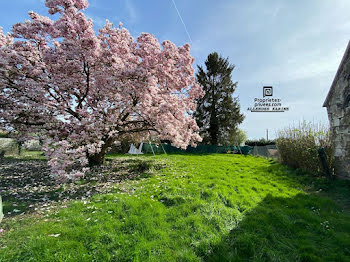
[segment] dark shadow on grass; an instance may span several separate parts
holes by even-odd
[[[316,194],[320,196],[325,196],[330,198],[342,206],[350,210],[350,181],[346,180],[338,179],[337,178],[330,180],[324,176],[320,176],[311,174],[299,169],[295,170],[285,165],[281,165],[273,160],[270,160],[270,165],[266,166],[258,167],[258,170],[264,173],[268,173],[272,175],[274,179],[280,179],[279,183],[283,181],[290,186],[297,187],[301,187],[305,191],[309,193]]]
[[[242,221],[220,243],[213,247],[211,255],[203,258],[204,261],[216,261],[220,262],[229,261],[350,261],[350,213],[345,211],[339,206],[334,203],[331,199],[314,195],[299,194],[294,197],[290,198],[273,197],[269,195],[255,208],[248,211]]]
[[[58,183],[56,179],[52,177],[46,161],[36,160],[5,158],[0,164],[0,191],[4,204],[4,211],[5,217],[16,216],[20,214],[49,209],[51,205],[57,204],[58,202],[88,198],[96,194],[115,192],[115,185],[125,180],[132,180],[146,178],[152,176],[154,171],[162,168],[166,165],[153,161],[155,160],[121,158],[107,161],[105,165],[94,169],[86,175],[84,179],[77,181],[72,181],[65,183]]]

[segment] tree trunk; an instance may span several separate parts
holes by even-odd
[[[216,115],[216,111],[214,109],[212,113],[211,113],[209,126],[210,144],[213,145],[217,145],[218,143],[218,135],[219,131],[218,120]]]
[[[88,155],[88,163],[90,167],[99,166],[101,166],[104,162],[105,154],[107,153],[107,149],[111,146],[114,141],[114,138],[108,138],[105,142],[105,143],[102,147],[100,152],[93,155]]]
[[[22,151],[22,147],[23,143],[22,141],[17,141],[18,149],[18,155],[21,155]]]
[[[94,155],[88,156],[88,161],[89,167],[100,166],[104,163],[104,161],[105,153],[100,152],[100,153]]]

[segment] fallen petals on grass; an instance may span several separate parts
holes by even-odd
[[[55,237],[56,238],[60,236],[62,234],[52,234],[47,236],[51,237]]]
[[[133,157],[130,158],[116,159],[112,161],[107,161],[104,166],[94,168],[84,178],[77,182],[69,181],[63,184],[59,184],[51,175],[46,162],[33,159],[29,160],[6,158],[0,163],[0,173],[3,177],[0,181],[0,191],[4,201],[11,207],[6,210],[7,216],[15,216],[32,213],[45,214],[58,207],[63,208],[69,207],[64,203],[73,200],[82,200],[84,205],[89,204],[90,198],[97,194],[104,194],[114,192],[117,185],[126,180],[132,180],[138,178],[141,174],[133,165]],[[126,193],[133,193],[133,189],[124,189]],[[164,166],[164,162],[158,162],[157,166]]]

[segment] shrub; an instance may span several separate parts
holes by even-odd
[[[247,140],[245,143],[245,145],[252,146],[261,146],[274,145],[276,144],[275,140],[267,140],[263,138],[262,138],[258,140]]]
[[[121,140],[111,146],[109,152],[108,150],[108,154],[113,154],[117,153],[120,154],[124,154],[128,153],[128,152],[130,148],[131,143],[133,143],[133,141],[131,140]]]
[[[18,151],[18,144],[17,146],[16,140],[9,138],[0,138],[0,151],[5,151],[7,155],[9,155],[16,154]]]
[[[0,130],[0,138],[8,138],[9,137],[8,133]]]
[[[240,145],[244,145],[247,139],[247,134],[244,130],[240,129],[235,130],[237,131],[231,133],[229,138],[227,142],[229,142],[224,144],[231,145],[236,145],[236,146]]]
[[[291,126],[279,131],[276,142],[280,157],[281,162],[295,169],[299,168],[304,170],[313,174],[323,174],[321,163],[318,156],[318,148],[324,147],[326,151],[327,159],[332,171],[333,169],[333,151],[329,128],[321,124],[317,124],[304,121],[295,127]]]

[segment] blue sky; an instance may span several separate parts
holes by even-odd
[[[195,64],[202,64],[210,52],[217,51],[237,66],[233,73],[233,80],[239,82],[236,94],[240,96],[241,108],[246,118],[241,128],[247,131],[249,138],[265,137],[266,129],[270,130],[270,137],[273,137],[278,129],[304,120],[327,123],[327,114],[322,105],[333,79],[349,39],[350,27],[350,0],[226,0],[175,0],[192,40],[192,54],[195,58]],[[104,24],[106,18],[117,24],[121,21],[135,37],[142,32],[152,33],[160,40],[170,40],[178,45],[182,45],[190,41],[171,0],[90,0],[90,7],[85,13],[94,20],[96,28]],[[0,0],[0,26],[8,33],[12,24],[23,21],[28,18],[27,12],[31,10],[47,15],[43,0]],[[245,110],[252,105],[254,97],[261,97],[263,85],[273,85],[275,97],[282,98],[284,103],[290,107],[290,111],[285,113],[250,113]]]

